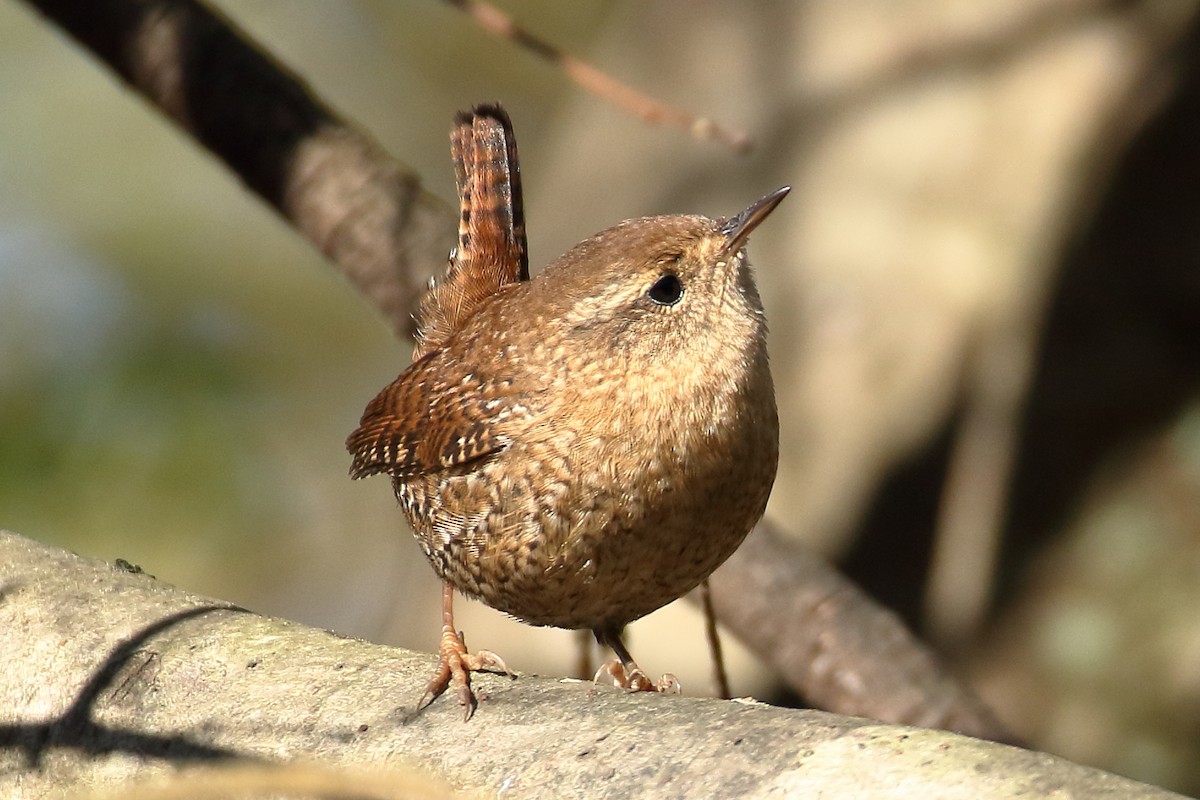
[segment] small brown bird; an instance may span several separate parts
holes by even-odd
[[[763,513],[778,466],[778,420],[767,356],[763,308],[744,255],[747,238],[789,191],[783,187],[728,220],[679,215],[627,220],[578,244],[529,280],[516,144],[506,112],[494,104],[458,116],[451,137],[461,209],[459,238],[446,278],[431,287],[418,312],[419,335],[413,363],[370,403],[348,441],[354,479],[381,472],[391,474],[397,497],[427,558],[445,584],[439,670],[426,691],[434,699],[453,682],[468,718],[475,707],[468,671],[505,665],[492,653],[469,654],[452,620],[454,588],[530,624],[589,630],[620,659],[610,671],[626,688],[655,690],[620,640],[623,627],[693,589],[731,555]]]

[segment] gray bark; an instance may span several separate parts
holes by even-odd
[[[964,797],[1069,796],[1095,798],[1156,798],[1176,795],[1051,756],[949,733],[890,725],[818,712],[682,696],[631,694],[575,682],[530,676],[479,675],[475,684],[485,698],[471,722],[464,723],[452,697],[444,696],[418,715],[412,709],[434,665],[432,656],[350,639],[186,593],[127,567],[87,559],[0,531],[0,795],[36,798],[123,782],[204,764],[314,762],[337,769],[423,768],[448,779],[460,789],[503,797]]]

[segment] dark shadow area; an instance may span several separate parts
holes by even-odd
[[[1062,526],[1099,466],[1168,424],[1200,390],[1200,139],[1200,31],[1193,26],[1163,65],[1179,78],[1177,89],[1118,157],[1093,213],[1082,219],[1063,244],[1061,269],[1049,303],[1042,345],[1025,411],[1002,540],[998,598],[1011,596],[1032,555]],[[895,470],[877,493],[843,567],[855,581],[914,625],[918,621],[954,421],[950,422],[923,453]],[[1102,153],[1112,142],[1097,140],[1094,148]]]
[[[21,590],[26,583],[20,580],[10,579],[0,585],[0,603],[4,602]]]
[[[1010,515],[1005,533],[1009,570],[1002,578],[1010,581],[1017,575],[1011,568],[1062,524],[1099,464],[1141,439],[1158,431],[1200,391],[1200,148],[1200,30],[1194,25],[1171,58],[1180,80],[1175,93],[1125,151],[1096,212],[1067,244],[1060,281],[1048,314],[1043,346],[1027,407],[1010,501]]]
[[[927,580],[933,548],[933,537],[947,466],[957,427],[952,418],[925,448],[905,463],[895,467],[876,493],[853,540],[854,544],[838,566],[856,583],[882,604],[898,613],[912,630],[920,631],[924,588]]]
[[[39,768],[47,752],[53,748],[71,748],[93,756],[120,752],[143,757],[163,759],[177,763],[251,757],[240,752],[195,742],[184,736],[165,736],[146,734],[133,730],[106,727],[92,720],[93,707],[102,694],[112,688],[119,674],[132,671],[125,682],[136,680],[139,667],[133,664],[134,658],[152,638],[185,621],[218,611],[248,613],[235,606],[203,605],[174,613],[150,625],[121,642],[107,657],[84,686],[75,700],[60,718],[40,723],[0,726],[0,748],[17,748],[23,752],[30,767]]]

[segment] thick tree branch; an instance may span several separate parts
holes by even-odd
[[[193,596],[123,567],[92,561],[0,531],[0,648],[6,668],[0,673],[0,794],[39,797],[186,766],[238,759],[272,762],[317,760],[330,767],[361,769],[418,762],[469,790],[516,797],[685,796],[725,797],[814,796],[853,798],[908,796],[968,797],[1069,796],[1096,798],[1167,798],[1170,793],[1041,754],[940,732],[890,726],[817,712],[707,699],[626,693],[569,682],[530,677],[478,676],[477,684],[489,697],[467,725],[449,697],[416,716],[410,710],[433,665],[433,657],[352,640],[285,621],[262,618],[231,605]]]
[[[767,521],[761,522],[733,556],[710,578],[717,618],[775,669],[792,688],[817,707],[897,723],[944,729],[999,741],[1012,741],[1012,737],[970,689],[953,678],[930,648],[917,639],[898,616],[883,608],[816,554],[786,540]]]

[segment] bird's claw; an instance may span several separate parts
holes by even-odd
[[[470,672],[481,671],[499,671],[513,678],[517,677],[498,655],[490,651],[482,650],[474,654],[467,651],[464,638],[461,632],[444,633],[439,648],[439,661],[437,671],[428,684],[417,706],[418,711],[422,710],[453,685],[458,698],[458,704],[464,708],[463,721],[469,720],[477,707],[478,701],[470,685]]]
[[[676,676],[670,673],[665,673],[657,683],[653,682],[644,671],[635,665],[629,670],[618,660],[614,659],[603,664],[593,677],[593,683],[599,684],[603,677],[607,675],[614,685],[632,692],[653,692],[677,694],[681,694],[681,685]]]

